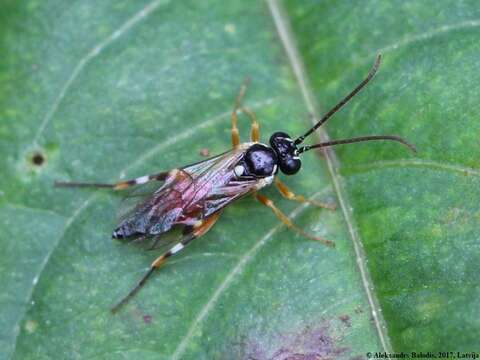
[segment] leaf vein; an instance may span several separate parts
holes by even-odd
[[[65,215],[56,212],[51,210],[39,208],[36,208],[6,201],[1,204],[14,209],[30,211],[36,213],[44,213],[52,215],[61,217],[65,217]]]
[[[139,156],[136,161],[129,165],[120,172],[120,175],[124,173],[135,164],[140,163],[139,158],[143,161],[152,156],[164,148],[187,138],[200,129],[212,124],[231,113],[229,112],[224,112],[203,122],[197,126],[184,131],[171,138],[153,149],[148,150]],[[47,265],[51,256],[63,238],[66,232],[80,214],[97,198],[99,193],[98,192],[89,197],[85,201],[66,221],[58,238],[54,243],[51,249],[43,261],[40,268],[39,274],[41,274]],[[18,329],[13,340],[14,346],[13,344],[12,354],[15,353],[19,331],[19,326],[25,315],[25,312],[18,320],[14,328]],[[273,102],[274,98],[270,98],[259,102],[253,105],[252,108],[267,105]],[[28,294],[25,303],[26,305],[31,301],[36,286],[41,281],[37,281]]]
[[[205,304],[201,309],[188,329],[186,334],[180,341],[171,357],[172,360],[181,359],[187,347],[190,340],[194,335],[194,333],[199,324],[206,318],[217,302],[220,297],[229,287],[233,282],[236,277],[242,274],[249,263],[253,260],[260,249],[261,248],[268,243],[275,233],[285,226],[283,223],[279,223],[278,225],[272,228],[261,238],[242,256],[234,267],[229,272],[225,278]],[[310,204],[302,204],[293,210],[288,216],[292,220],[301,214]],[[329,189],[329,187],[327,187],[311,196],[310,200],[314,199]]]
[[[368,170],[377,168],[388,167],[422,167],[447,171],[458,173],[464,175],[469,175],[473,176],[480,177],[480,171],[473,168],[468,167],[461,165],[452,164],[429,160],[415,159],[397,159],[399,160],[382,161],[378,161],[366,164],[357,164],[351,167],[351,169]]]
[[[412,35],[408,35],[401,39],[382,48],[377,50],[375,54],[370,54],[368,57],[369,59],[377,53],[384,53],[396,50],[401,47],[407,46],[412,43],[417,42],[428,40],[437,36],[442,35],[449,32],[467,28],[472,28],[480,26],[480,19],[475,19],[461,22],[449,25],[445,25],[441,26],[429,31],[419,34]]]
[[[379,303],[374,292],[373,285],[368,269],[362,243],[354,222],[350,204],[341,178],[337,171],[338,165],[338,161],[333,150],[326,148],[324,150],[325,158],[347,227],[351,237],[363,286],[369,303],[374,324],[380,341],[385,352],[391,352],[391,346]],[[313,123],[317,123],[321,117],[318,116],[317,105],[313,93],[309,85],[308,78],[305,72],[301,57],[298,52],[296,42],[289,23],[281,4],[278,0],[267,0],[268,5],[281,41],[284,47],[303,96],[308,110],[313,115],[312,119]],[[318,134],[322,142],[328,141],[329,138],[326,132],[320,129]]]
[[[181,133],[179,133],[171,137],[148,150],[141,155],[121,172],[120,178],[124,178],[126,174],[129,170],[138,166],[142,163],[149,159],[163,150],[174,144],[186,139],[197,133],[198,131],[208,127],[230,115],[231,111],[226,111],[201,122],[197,125],[189,128]],[[258,109],[262,107],[267,106],[273,103],[277,98],[268,98],[258,102],[256,102],[251,105],[252,109]]]
[[[45,115],[33,139],[33,147],[37,147],[39,139],[48,124],[54,116],[65,96],[69,90],[72,84],[83,70],[87,64],[91,62],[96,57],[101,54],[103,50],[142,20],[152,13],[154,11],[162,4],[163,0],[154,0],[141,9],[114,31],[105,39],[96,45],[83,57],[79,61],[73,70],[71,74],[60,90],[52,105]]]
[[[48,263],[51,256],[64,236],[66,232],[73,223],[76,218],[82,213],[85,208],[87,208],[98,195],[98,193],[92,195],[84,201],[82,205],[68,218],[63,227],[59,237],[55,241],[51,249],[46,256],[40,266],[39,274],[43,272]],[[17,341],[20,330],[20,324],[24,317],[26,313],[26,308],[25,313],[19,317],[15,327],[16,331],[13,342],[14,344],[12,351],[12,355],[16,351]],[[39,281],[35,281],[28,294],[25,302],[25,306],[27,307],[32,298],[34,292],[37,285],[38,285]]]

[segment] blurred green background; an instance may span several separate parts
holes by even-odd
[[[313,358],[362,359],[368,351],[478,351],[480,331],[479,308],[479,152],[480,8],[477,1],[226,1],[24,1],[4,0],[0,6],[0,243],[4,247],[0,254],[0,359],[309,359]],[[106,191],[54,189],[53,180],[111,181],[157,172],[201,160],[202,148],[218,154],[230,147],[229,113],[244,77],[253,79],[244,102],[258,113],[264,142],[276,130],[298,135],[312,124],[312,115],[327,111],[365,76],[379,51],[385,57],[377,78],[325,127],[331,139],[372,134],[399,134],[417,145],[419,152],[415,157],[395,143],[371,143],[338,147],[326,157],[312,151],[304,155],[302,171],[296,177],[281,177],[296,193],[339,204],[336,212],[290,203],[272,189],[264,191],[305,230],[337,242],[333,250],[286,230],[270,211],[251,199],[242,200],[227,209],[216,226],[163,268],[119,315],[112,316],[108,309],[132,287],[158,253],[110,240],[124,196]],[[242,139],[247,140],[249,122],[241,117]]]

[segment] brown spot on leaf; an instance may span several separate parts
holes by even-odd
[[[144,315],[143,318],[144,323],[147,324],[151,324],[152,320],[152,316],[150,315]]]
[[[323,321],[321,324],[304,327],[300,332],[287,332],[280,334],[270,339],[264,343],[259,341],[259,335],[247,341],[242,342],[242,355],[238,357],[247,360],[318,360],[335,359],[349,350],[349,348],[338,345],[341,339],[329,322]]]
[[[200,155],[204,157],[208,157],[210,154],[210,150],[207,148],[202,148],[199,152]]]
[[[45,160],[46,160],[44,155],[40,152],[36,152],[32,154],[31,159],[32,164],[36,166],[40,166],[44,164]]]
[[[346,314],[344,315],[339,316],[339,319],[346,325],[344,326],[351,327],[352,323],[351,325],[351,319],[349,315]]]

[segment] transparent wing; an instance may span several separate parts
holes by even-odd
[[[122,200],[119,207],[117,214],[118,223],[120,222],[132,214],[139,205],[139,204],[143,203],[164,185],[164,181],[155,180],[144,184],[138,185],[128,190],[124,190],[124,193],[122,193]]]
[[[234,149],[215,157],[178,169],[172,169],[161,187],[157,188],[153,187],[148,191],[143,186],[129,195],[129,199],[137,197],[141,199],[133,208],[124,215],[123,220],[115,232],[120,233],[126,238],[153,238],[168,231],[175,225],[191,225],[203,219],[220,210],[236,199],[247,194],[253,190],[257,181],[254,179],[236,180],[232,169],[244,155],[244,149]]]
[[[236,181],[232,180],[227,184],[223,186],[216,187],[208,196],[205,201],[205,210],[204,214],[206,218],[207,217],[214,213],[219,211],[233,202],[251,193],[255,190],[258,180],[254,179],[241,179],[243,180]]]
[[[161,249],[162,252],[166,251],[184,238],[182,232],[185,226],[179,226],[172,228],[169,232],[156,235],[144,234],[132,239],[126,240],[133,244],[138,246],[143,249],[148,251],[157,250]]]
[[[119,223],[120,222],[131,216],[147,203],[153,203],[152,199],[157,199],[159,201],[164,197],[168,190],[176,185],[179,181],[172,181],[171,177],[164,180],[153,180],[147,183],[136,185],[129,190],[126,190],[118,214]],[[214,157],[188,165],[178,170],[186,170],[192,176],[189,180],[193,182],[193,178],[204,172],[208,171],[218,158],[228,153],[224,153]]]

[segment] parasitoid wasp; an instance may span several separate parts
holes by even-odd
[[[289,228],[311,239],[319,241],[328,246],[334,246],[334,242],[306,233],[296,225],[269,199],[257,191],[274,183],[282,196],[290,200],[301,202],[309,202],[321,207],[333,209],[332,205],[309,200],[290,191],[287,186],[276,177],[279,171],[286,175],[296,174],[301,168],[300,155],[312,149],[352,143],[378,140],[397,141],[415,152],[415,147],[399,136],[393,135],[374,135],[322,142],[318,144],[299,146],[309,136],[345,105],[350,100],[373,78],[379,68],[381,57],[379,54],[372,68],[365,79],[352,91],[330,110],[311,128],[304,134],[295,139],[283,132],[276,132],[270,137],[269,145],[260,142],[259,124],[253,111],[242,105],[247,83],[243,84],[237,97],[231,116],[231,131],[232,149],[211,158],[182,167],[113,184],[73,182],[55,182],[58,187],[85,187],[106,188],[121,190],[148,183],[159,183],[159,188],[141,202],[124,218],[113,232],[112,237],[116,239],[135,240],[153,239],[155,241],[175,226],[182,226],[182,235],[173,246],[153,261],[149,269],[134,288],[118,303],[111,310],[115,312],[137,293],[154,271],[160,267],[168,258],[184,249],[190,242],[206,233],[218,220],[223,209],[234,201],[251,194],[261,203],[271,209],[278,218]],[[251,142],[241,143],[237,124],[239,111],[244,113],[251,119]]]

